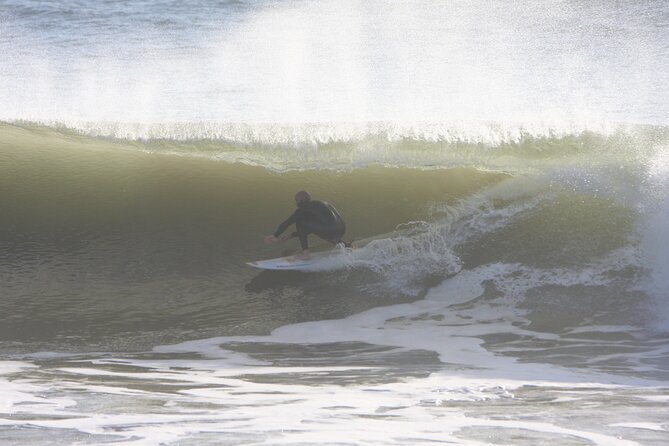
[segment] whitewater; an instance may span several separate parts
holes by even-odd
[[[669,440],[669,8],[664,2],[336,1],[323,0],[189,2],[0,0],[0,445],[412,445],[416,444],[503,445],[665,445]],[[301,188],[335,205],[347,222],[346,238],[358,246],[315,272],[257,271],[244,262],[297,253],[297,241],[269,247],[261,240],[292,212],[292,195]],[[311,236],[313,250],[332,249]]]

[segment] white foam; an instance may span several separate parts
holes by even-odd
[[[589,273],[524,269],[518,265],[496,263],[458,273],[430,290],[423,300],[376,308],[338,320],[308,322],[280,327],[267,336],[241,336],[204,339],[154,348],[153,358],[119,357],[77,360],[49,372],[62,378],[40,382],[38,378],[10,383],[11,409],[23,415],[22,421],[0,417],[0,425],[71,429],[91,435],[116,435],[115,443],[129,445],[157,445],[180,441],[201,441],[207,435],[234,443],[279,444],[328,443],[329,439],[360,444],[400,444],[445,441],[466,445],[481,445],[475,433],[483,430],[499,436],[525,434],[529,445],[535,436],[559,441],[567,437],[601,446],[638,444],[628,432],[630,428],[662,432],[660,419],[667,415],[662,383],[540,364],[520,363],[508,356],[500,356],[484,348],[481,337],[491,334],[511,334],[557,340],[555,336],[527,331],[521,325],[523,313],[514,305],[504,304],[514,297],[486,299],[484,283],[492,282],[518,297],[542,280],[553,280],[557,283],[605,283],[596,265]],[[226,349],[236,344],[256,344],[263,351],[272,352],[272,345],[324,345],[351,342],[393,347],[395,351],[428,350],[437,352],[444,368],[421,378],[403,378],[387,384],[365,383],[365,375],[384,373],[384,365],[354,366],[344,360],[322,365],[291,363],[279,365]],[[631,424],[609,407],[626,407],[629,403],[628,391],[656,407]],[[577,423],[564,423],[558,407],[575,414],[585,410],[597,423],[589,423],[587,416]],[[340,385],[327,376],[353,376],[352,384]],[[172,358],[172,353],[193,353],[193,358]],[[7,370],[20,371],[23,363],[8,366]],[[61,417],[49,420],[42,415],[58,413]],[[603,429],[600,420],[608,420]],[[602,327],[605,332],[615,327]]]
[[[155,122],[151,123],[133,122],[37,120],[42,124],[57,128],[64,126],[92,136],[101,136],[133,140],[206,141],[222,141],[242,146],[264,147],[268,150],[282,147],[297,151],[314,152],[318,146],[339,143],[354,143],[361,154],[377,151],[381,147],[388,149],[405,140],[418,141],[427,143],[483,145],[492,148],[505,144],[516,143],[528,138],[558,138],[592,132],[606,137],[620,131],[630,131],[629,126],[607,122],[521,121],[468,119],[470,120],[343,122],[252,123],[236,122]]]
[[[630,422],[626,423],[617,423],[609,425],[615,427],[625,427],[637,429],[644,429],[656,431],[667,431],[667,429],[662,425],[655,423],[637,423]]]
[[[415,221],[398,226],[393,233],[357,242],[361,248],[348,251],[334,260],[332,267],[365,268],[375,272],[381,277],[381,282],[368,284],[365,289],[369,292],[385,294],[390,290],[417,297],[424,289],[423,279],[434,274],[444,277],[455,275],[462,270],[462,263],[456,252],[457,248],[482,236],[499,230],[509,225],[530,211],[535,209],[552,196],[543,180],[523,177],[516,177],[487,188],[452,206],[434,206],[432,221]],[[504,200],[506,204],[496,205],[500,200]]]
[[[481,337],[490,334],[513,334],[537,339],[558,340],[560,336],[549,333],[530,332],[522,328],[524,311],[516,306],[530,289],[546,284],[569,286],[577,284],[600,285],[609,283],[604,274],[600,276],[596,267],[591,271],[545,270],[533,269],[514,264],[491,264],[455,275],[429,291],[424,299],[411,303],[376,308],[339,320],[304,322],[275,329],[270,336],[248,336],[219,338],[161,347],[157,351],[163,352],[197,351],[204,356],[214,358],[221,355],[221,344],[231,342],[302,344],[306,338],[313,344],[348,342],[362,342],[375,345],[385,345],[403,349],[435,351],[443,363],[456,363],[462,367],[479,369],[468,373],[473,376],[512,377],[516,379],[534,380],[538,377],[579,382],[591,372],[560,369],[549,365],[531,364],[518,365],[512,357],[495,355],[483,348]],[[504,296],[493,301],[480,301],[470,307],[453,310],[453,306],[473,301],[483,296],[485,282],[493,282]],[[603,327],[603,332],[610,332],[612,328]],[[626,381],[620,377],[615,377],[616,382]],[[241,355],[238,364],[246,362]]]
[[[0,412],[11,413],[17,413],[36,408],[43,413],[58,413],[76,404],[72,399],[61,397],[55,397],[47,396],[50,392],[50,388],[48,385],[34,384],[29,381],[23,380],[17,380],[5,376],[23,371],[37,368],[35,365],[27,363],[21,363],[9,361],[0,361],[0,369],[3,376],[0,379]]]
[[[26,362],[10,361],[0,361],[0,376],[5,375],[13,374],[26,369],[34,368],[34,365]]]
[[[610,404],[615,404],[616,394],[625,388],[586,379],[553,380],[544,374],[526,382],[523,376],[503,378],[493,373],[478,377],[469,372],[432,373],[429,377],[387,384],[333,385],[326,382],[315,386],[301,383],[299,377],[313,373],[322,374],[332,368],[275,367],[232,370],[206,366],[202,371],[197,363],[177,372],[172,369],[180,366],[183,361],[170,359],[168,354],[164,359],[126,359],[132,369],[120,374],[101,369],[93,373],[97,381],[115,383],[107,386],[87,382],[78,376],[91,374],[90,368],[61,368],[63,382],[51,381],[46,385],[31,387],[21,383],[26,392],[45,393],[47,387],[62,394],[73,392],[76,404],[58,408],[46,405],[53,397],[30,400],[25,397],[15,411],[23,414],[22,420],[0,418],[0,425],[13,426],[28,424],[34,428],[72,429],[91,435],[116,435],[115,443],[130,445],[157,445],[180,441],[196,441],[199,435],[216,435],[219,442],[228,437],[232,443],[252,439],[258,444],[297,444],[302,442],[328,444],[328,439],[335,438],[340,442],[399,444],[420,441],[450,441],[458,444],[477,445],[481,443],[465,434],[469,428],[488,429],[498,434],[521,428],[529,435],[543,433],[584,439],[603,446],[614,444],[627,445],[636,443],[605,432],[594,425],[567,426],[546,416],[538,417],[531,407],[533,397],[523,398],[522,391],[529,382],[537,389],[545,385],[544,398],[551,399],[551,393],[561,389],[560,403],[577,409],[606,393]],[[285,331],[259,341],[280,341],[290,338]],[[255,382],[244,377],[251,373],[268,378],[268,382]],[[294,374],[295,380],[272,380],[272,375],[280,376],[287,373]],[[357,323],[371,323],[376,317],[367,313]],[[120,376],[126,380],[129,389],[118,388]],[[94,410],[84,410],[90,401],[96,401]],[[211,349],[219,342],[231,340],[223,339],[211,340]],[[142,381],[148,384],[147,390],[137,391],[134,387],[142,388]],[[343,367],[350,374],[357,372],[355,367]],[[47,414],[59,414],[58,418],[43,418]],[[523,416],[524,410],[533,413],[533,418]],[[109,359],[98,361],[103,368]],[[508,407],[519,411],[518,417]],[[503,412],[503,417],[489,415]],[[176,349],[185,350],[183,343]],[[497,408],[496,402],[506,402]],[[320,334],[317,340],[327,336]]]
[[[496,401],[517,401],[516,393],[524,385],[523,381],[494,378],[475,378],[450,374],[434,374],[427,378],[389,384],[340,386],[325,385],[311,386],[299,384],[259,383],[241,379],[230,380],[230,386],[220,385],[217,373],[195,369],[182,372],[181,388],[186,383],[202,383],[203,387],[194,387],[169,394],[149,391],[120,394],[126,400],[110,400],[106,406],[104,395],[120,395],[115,389],[79,381],[78,388],[86,388],[85,400],[98,399],[97,412],[82,412],[75,407],[61,408],[60,417],[51,419],[38,416],[32,419],[24,417],[29,413],[45,414],[43,408],[26,402],[19,410],[29,426],[56,429],[73,429],[91,435],[115,435],[115,443],[129,445],[159,445],[209,434],[239,442],[251,436],[258,444],[328,443],[329,438],[342,442],[397,444],[419,441],[451,441],[459,444],[476,445],[481,443],[464,435],[466,428],[487,428],[502,433],[507,429],[522,429],[530,433],[547,433],[589,440],[598,445],[624,445],[635,444],[589,427],[565,427],[546,419],[529,420],[507,413],[504,418],[479,416],[476,411],[490,412]],[[583,382],[563,384],[563,393],[574,398],[576,408],[606,389],[613,399],[619,387]],[[133,360],[131,365],[145,369],[128,373],[127,378],[135,380],[146,380],[166,389],[162,374],[173,364],[167,358],[162,369],[155,369],[140,360]],[[22,425],[21,421],[0,418],[0,425],[10,426]],[[532,384],[559,387],[560,383],[536,380]],[[57,382],[51,382],[50,386],[63,392],[70,391]],[[67,380],[76,380],[76,371],[72,371]],[[142,401],[152,402],[143,409]],[[593,386],[599,387],[599,392],[591,390]]]

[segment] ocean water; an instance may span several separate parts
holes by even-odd
[[[669,7],[662,1],[290,1],[0,1],[0,445],[419,445],[666,445],[669,440]],[[294,192],[303,188],[337,206],[358,249],[342,254],[337,264],[309,273],[252,270],[245,262],[298,252],[296,240],[269,247],[261,240],[292,212]],[[312,237],[313,250],[331,248]]]

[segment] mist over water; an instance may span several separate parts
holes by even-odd
[[[359,1],[291,2],[225,2],[216,6],[204,3],[187,7],[172,1],[155,5],[129,1],[116,2],[114,6],[92,3],[2,1],[0,47],[7,61],[0,69],[0,101],[4,104],[0,119],[102,122],[227,122],[246,121],[257,122],[404,121],[473,119],[477,120],[585,122],[608,121],[665,124],[667,114],[667,43],[664,32],[667,14],[662,2],[628,3],[551,2],[538,5],[534,2],[470,2],[455,4],[428,1],[410,2]]]
[[[117,2],[0,0],[0,438],[8,444],[205,444],[409,444],[413,443],[659,445],[668,442],[667,407],[669,300],[669,172],[668,9],[663,2],[527,2],[343,1]],[[297,243],[266,247],[261,240],[292,212],[292,195],[301,188],[337,206],[356,248],[314,273],[257,271],[244,262],[294,253]],[[314,251],[331,248],[311,237]]]

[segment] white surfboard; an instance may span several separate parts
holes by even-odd
[[[335,250],[312,253],[309,259],[299,259],[294,256],[290,256],[258,261],[248,262],[246,264],[256,268],[268,270],[284,270],[307,271],[314,271],[343,268],[346,264],[345,259],[345,251],[341,249],[333,249]]]

